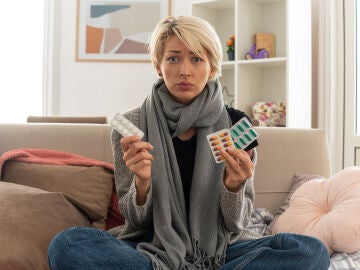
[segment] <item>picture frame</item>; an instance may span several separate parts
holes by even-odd
[[[150,62],[150,57],[147,50],[147,46],[152,32],[158,22],[171,14],[171,0],[132,0],[128,1],[120,0],[78,0],[77,5],[77,16],[76,61],[113,61],[136,62]]]

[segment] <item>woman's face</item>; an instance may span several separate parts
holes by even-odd
[[[202,92],[207,82],[213,75],[205,47],[200,53],[200,57],[196,55],[191,51],[175,36],[171,36],[166,40],[164,48],[164,54],[160,63],[157,69],[158,73],[162,76],[172,98],[176,101],[184,104],[188,104]]]

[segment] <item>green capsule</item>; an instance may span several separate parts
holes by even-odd
[[[245,120],[244,119],[243,124],[246,128],[250,128],[250,127],[247,121]]]
[[[251,141],[251,137],[247,134],[245,134],[246,139],[249,141]]]
[[[246,131],[240,126],[242,125],[237,125],[237,128],[242,132]]]
[[[244,145],[246,145],[246,142],[241,138],[239,138],[240,142]]]
[[[235,137],[239,137],[241,135],[234,129],[232,129],[231,132]]]
[[[255,137],[257,136],[256,132],[252,129],[249,131],[252,136]]]
[[[241,146],[236,142],[234,142],[236,148],[241,149]]]

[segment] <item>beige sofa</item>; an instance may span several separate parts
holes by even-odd
[[[282,203],[291,188],[294,173],[318,174],[326,177],[330,177],[330,161],[326,131],[315,129],[299,129],[258,127],[257,130],[259,134],[258,161],[255,172],[255,180],[256,196],[255,207],[265,207],[274,213]],[[107,124],[70,124],[48,123],[28,123],[26,124],[0,124],[0,153],[19,148],[35,148],[60,150],[91,158],[109,163],[113,161],[110,143],[110,137],[111,127]],[[46,262],[41,265],[30,258],[26,261],[18,264],[11,259],[5,258],[0,252],[0,269],[47,269]],[[66,199],[75,205],[76,210],[82,207],[76,200],[70,199],[65,195]],[[39,233],[37,237],[41,238],[43,234]],[[41,214],[46,216],[47,212]]]

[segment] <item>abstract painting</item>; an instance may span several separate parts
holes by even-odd
[[[111,0],[107,1],[101,0],[78,0],[77,25],[77,34],[76,61],[118,61],[141,62],[148,62],[150,59],[147,48],[152,31],[158,22],[170,14],[170,0],[134,0],[130,1],[116,0]]]

